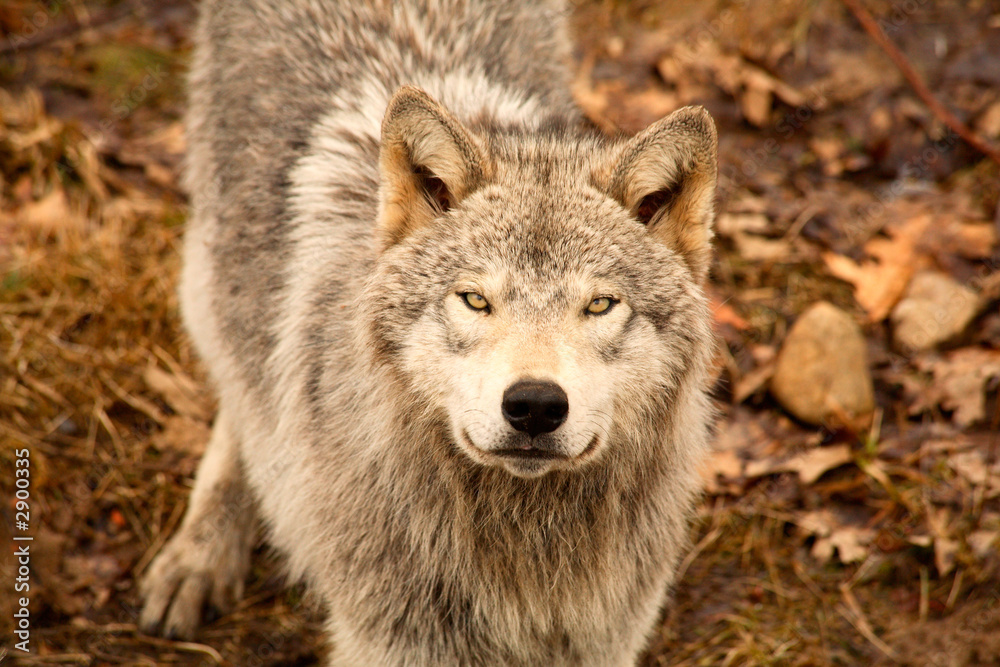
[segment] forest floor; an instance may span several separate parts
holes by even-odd
[[[702,103],[716,119],[720,138],[719,219],[711,288],[720,340],[715,395],[720,411],[715,452],[705,474],[707,493],[692,531],[693,549],[644,665],[1000,665],[1000,166],[951,131],[841,0],[750,2],[624,2],[581,0],[575,10],[578,72],[573,91],[591,120],[608,132],[633,132],[679,106]],[[183,153],[183,83],[195,10],[188,0],[8,2],[0,7],[0,475],[4,543],[15,529],[14,452],[27,447],[31,463],[31,653],[16,664],[142,664],[317,665],[323,657],[320,615],[299,588],[285,588],[276,556],[259,548],[246,598],[236,611],[207,625],[195,642],[174,642],[138,633],[136,579],[181,519],[214,412],[205,377],[180,326],[175,291],[186,202],[177,182]],[[1000,3],[984,0],[863,1],[933,95],[979,137],[1000,144]],[[783,363],[793,341],[832,348],[829,365],[846,388],[814,418],[804,413],[795,396],[827,376],[806,363]],[[0,592],[0,663],[13,658],[11,623],[16,595]],[[0,581],[13,582],[14,564],[5,546]],[[851,365],[847,351],[859,340],[865,362]],[[823,327],[796,325],[826,313]],[[838,310],[812,308],[823,300]]]

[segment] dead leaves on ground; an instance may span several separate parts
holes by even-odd
[[[996,394],[1000,384],[1000,351],[970,347],[958,349],[940,356],[925,357],[918,360],[918,367],[928,375],[915,389],[915,399],[911,407],[911,414],[919,414],[936,406],[952,412],[952,418],[959,428],[966,428],[976,423],[985,421],[987,414],[987,393]]]
[[[830,252],[824,253],[823,258],[832,275],[853,284],[856,301],[864,308],[868,315],[869,322],[878,322],[884,320],[901,297],[914,273],[927,261],[917,254],[918,243],[932,221],[932,215],[926,214],[913,217],[898,227],[888,231],[888,238],[877,237],[865,244],[864,251],[868,259],[859,263],[847,257]]]

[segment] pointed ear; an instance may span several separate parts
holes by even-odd
[[[703,107],[685,107],[653,124],[626,143],[615,157],[606,178],[608,193],[619,202],[657,237],[680,254],[698,281],[704,280],[709,269],[717,174],[717,135],[713,119]]]
[[[379,162],[380,176],[378,231],[381,249],[388,248],[451,208],[484,182],[490,169],[483,150],[467,129],[442,106],[421,89],[405,85],[391,97],[382,125]]]

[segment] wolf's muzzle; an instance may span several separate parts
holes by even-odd
[[[554,382],[529,379],[516,381],[504,393],[501,407],[504,418],[515,430],[526,433],[533,438],[541,434],[553,432],[565,421],[569,411],[568,398],[564,390]]]

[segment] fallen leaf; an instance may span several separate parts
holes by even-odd
[[[979,133],[987,138],[1000,138],[1000,101],[996,101],[989,106],[980,116],[976,122],[976,128]]]
[[[812,484],[828,471],[852,461],[851,448],[845,444],[817,448],[782,461],[767,459],[748,462],[746,469],[746,476],[751,478],[783,472],[796,472],[803,484]]]
[[[989,499],[1000,496],[1000,461],[995,461],[991,464],[987,463],[984,450],[978,449],[954,454],[949,459],[949,464],[958,475],[973,486],[982,488],[985,498]]]
[[[854,288],[856,301],[868,312],[870,322],[882,321],[901,298],[913,274],[926,263],[926,258],[916,252],[917,245],[932,220],[932,215],[920,215],[911,218],[901,227],[889,231],[890,238],[875,238],[865,244],[865,252],[871,259],[861,264],[841,255],[830,252],[823,253],[823,258],[829,270],[834,276],[852,284]]]
[[[633,92],[620,99],[622,103],[621,110],[616,113],[617,124],[627,131],[637,131],[642,129],[679,108],[681,104],[676,94],[658,87],[650,86],[639,92]]]
[[[993,378],[1000,377],[1000,351],[970,347],[956,350],[943,357],[922,362],[918,360],[918,367],[933,374],[934,382],[927,386],[919,401],[923,405],[933,405],[938,404],[945,409],[954,411],[953,420],[962,429],[986,418],[986,383]]]
[[[833,530],[828,536],[817,539],[810,553],[819,560],[824,562],[832,558],[835,550],[840,561],[846,564],[863,561],[868,555],[870,545],[875,536],[875,531],[871,529],[846,526]]]
[[[715,321],[719,324],[727,324],[740,331],[744,331],[749,327],[749,323],[736,312],[728,303],[718,301],[713,299],[712,304],[712,310]]]
[[[814,137],[808,141],[809,149],[822,161],[824,173],[828,176],[838,176],[844,172],[844,164],[842,158],[848,150],[844,141],[835,137]]]
[[[967,535],[966,540],[973,554],[979,559],[983,559],[992,553],[996,553],[1000,546],[996,543],[1000,537],[1000,531],[976,530]]]
[[[184,416],[174,415],[166,418],[163,430],[151,438],[151,444],[158,449],[169,449],[187,455],[199,456],[203,454],[210,435],[210,430],[206,423]]]
[[[849,103],[879,88],[890,90],[895,88],[901,77],[895,67],[873,67],[869,56],[865,53],[846,50],[832,50],[825,54],[830,74],[825,78],[813,84],[810,88],[814,95],[825,103]]]
[[[850,447],[845,444],[817,448],[792,458],[785,465],[786,469],[797,473],[804,484],[812,484],[828,471],[850,462],[852,458]]]
[[[742,114],[748,122],[758,127],[766,126],[769,122],[775,97],[792,107],[801,107],[806,105],[808,100],[804,94],[794,87],[780,80],[765,70],[748,62],[738,55],[725,54],[716,56],[710,60],[714,80],[719,87],[737,100]]]
[[[738,404],[743,402],[763,388],[767,386],[774,374],[775,368],[774,362],[758,366],[742,377],[734,384],[733,391],[733,402]]]
[[[742,475],[743,463],[734,451],[730,450],[714,452],[705,463],[702,468],[702,477],[705,483],[705,490],[710,493],[720,493],[722,489],[717,480],[718,477],[729,480],[739,480]]]
[[[828,536],[839,523],[830,510],[824,509],[800,513],[794,522],[808,535],[815,535],[821,537]]]
[[[952,248],[954,252],[967,259],[978,260],[991,258],[996,248],[998,241],[998,235],[997,226],[989,222],[981,223],[957,223],[951,226],[949,238],[951,242],[944,244],[945,248]]]
[[[751,212],[732,212],[719,215],[716,224],[716,232],[721,236],[728,238],[733,238],[746,233],[766,233],[770,227],[770,219],[760,211]]]
[[[789,259],[792,255],[791,246],[789,242],[783,239],[771,239],[760,236],[748,234],[742,234],[735,237],[737,251],[740,257],[751,262],[774,262],[784,259]]]
[[[987,465],[982,452],[975,450],[955,454],[949,458],[949,465],[961,476],[974,485],[983,485],[987,483],[993,473]]]
[[[817,537],[811,549],[811,556],[822,562],[828,562],[836,553],[841,562],[846,563],[863,561],[869,553],[869,546],[875,538],[876,530],[847,525],[842,525],[834,513],[827,509],[822,509],[801,514],[794,521],[806,535]]]
[[[589,56],[579,68],[577,75],[572,82],[571,91],[576,102],[584,112],[586,116],[603,130],[607,132],[615,132],[619,130],[609,116],[608,111],[612,91],[610,85],[598,85],[593,81],[592,74],[595,62],[593,56]],[[622,90],[618,90],[619,95]]]
[[[15,215],[15,219],[20,223],[49,232],[60,230],[83,230],[86,225],[86,217],[71,209],[65,193],[61,188],[56,188],[39,200],[25,204]]]

